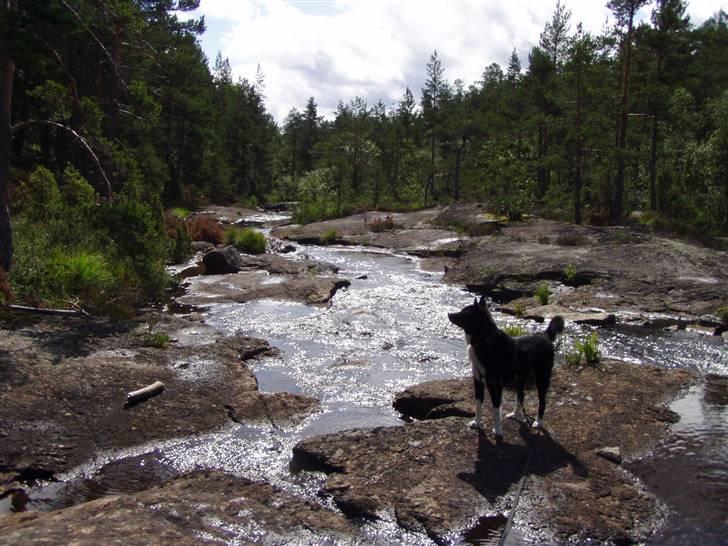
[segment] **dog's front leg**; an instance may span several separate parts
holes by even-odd
[[[484,398],[485,385],[480,377],[474,377],[473,381],[475,397],[475,419],[468,424],[472,428],[482,429],[482,409]]]
[[[500,381],[487,381],[487,385],[491,399],[493,410],[493,419],[494,423],[493,432],[496,437],[502,437],[501,416],[501,407],[503,386]]]

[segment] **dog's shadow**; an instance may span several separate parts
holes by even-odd
[[[498,438],[494,443],[484,432],[479,432],[478,444],[473,472],[465,472],[458,474],[459,478],[469,484],[492,504],[500,497],[507,493],[513,484],[519,481],[523,475],[531,475],[546,476],[565,466],[569,465],[575,475],[584,478],[588,477],[588,470],[575,455],[562,446],[557,440],[546,431],[533,431],[527,424],[520,422],[519,433],[524,443],[510,443]]]

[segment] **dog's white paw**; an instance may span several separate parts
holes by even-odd
[[[519,420],[523,420],[525,417],[524,413],[521,411],[516,411],[518,410],[506,414],[506,416],[504,417],[511,419]]]
[[[503,437],[502,429],[498,428],[493,428],[492,431],[495,437]]]
[[[540,418],[536,418],[530,427],[538,429],[543,429],[545,428],[544,423]]]
[[[473,429],[482,429],[482,423],[476,420],[471,420],[473,421],[470,421],[468,426]]]

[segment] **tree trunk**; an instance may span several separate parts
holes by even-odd
[[[5,51],[6,55],[0,61],[2,68],[2,79],[0,83],[0,228],[0,267],[6,271],[10,270],[12,264],[13,252],[12,230],[9,211],[8,196],[11,141],[11,118],[13,89],[15,66],[11,44],[7,43],[9,37],[0,35],[0,51]],[[17,0],[7,0],[6,6],[9,11],[17,11]]]
[[[629,86],[631,55],[631,42],[632,38],[634,10],[629,13],[628,28],[624,43],[624,60],[622,84],[623,95],[622,95],[618,141],[618,156],[617,173],[615,178],[614,191],[612,205],[610,209],[610,221],[614,223],[619,223],[622,219],[623,215],[624,197],[624,187],[626,160],[625,156],[626,150],[626,139],[628,119],[629,101]]]
[[[455,170],[453,184],[453,197],[456,201],[460,199],[461,185],[462,157],[463,159],[465,145],[466,143],[465,139],[462,139],[461,144],[457,149],[456,154]]]

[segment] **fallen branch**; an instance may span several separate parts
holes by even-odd
[[[132,407],[140,403],[160,394],[164,391],[164,384],[157,380],[156,382],[141,389],[127,393],[127,398],[124,407],[127,408]]]
[[[88,317],[92,315],[80,308],[74,309],[63,309],[43,308],[13,304],[8,306],[11,310],[32,313],[50,315],[75,316],[79,315]]]

